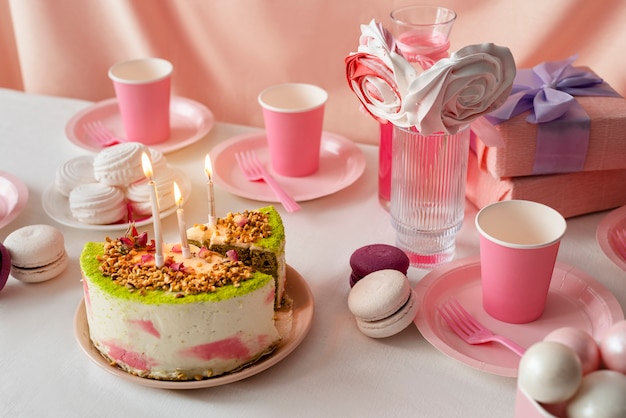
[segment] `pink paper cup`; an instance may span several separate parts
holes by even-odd
[[[299,83],[289,83],[270,87],[262,91],[257,98],[262,108],[272,169],[276,174],[292,177],[301,177],[313,174],[319,169],[321,137],[324,117],[324,110],[328,95],[325,90],[315,85]]]
[[[518,324],[531,322],[537,319],[543,314],[560,242],[566,230],[566,221],[557,211],[547,206],[536,202],[521,200],[509,200],[492,204],[481,209],[474,220],[480,235],[480,252],[483,307],[489,315],[504,322]]]
[[[138,142],[149,145],[161,143],[167,140],[170,136],[170,86],[173,67],[169,61],[158,58],[141,58],[117,63],[108,70],[109,77],[113,82],[127,142]]]

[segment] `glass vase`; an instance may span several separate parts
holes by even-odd
[[[428,69],[436,62],[441,59],[449,56],[448,51],[450,45],[449,36],[457,16],[453,10],[442,7],[425,4],[418,4],[397,8],[391,11],[390,18],[394,25],[394,35],[397,41],[398,48],[407,61],[411,63],[416,63],[419,72]],[[391,153],[393,125],[389,123],[385,124],[380,123],[379,148],[379,203],[388,211],[390,206],[391,172]]]
[[[420,268],[432,268],[452,260],[455,250],[455,238],[462,225],[464,215],[468,157],[469,153],[470,129],[466,126],[455,135],[443,134],[423,135],[413,130],[394,126],[392,153],[392,177],[390,211],[393,226],[396,231],[396,245],[408,255],[412,266]]]

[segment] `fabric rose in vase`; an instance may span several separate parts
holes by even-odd
[[[407,253],[414,267],[431,268],[451,260],[454,255],[455,237],[463,222],[465,198],[465,188],[469,147],[470,124],[482,116],[500,107],[509,96],[516,73],[515,61],[509,49],[489,43],[467,46],[438,61],[431,67],[420,73],[400,54],[390,33],[372,19],[369,25],[362,25],[359,49],[345,58],[348,83],[366,111],[378,121],[394,125],[392,164],[391,217],[396,233],[396,244]]]

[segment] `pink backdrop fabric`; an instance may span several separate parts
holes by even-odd
[[[318,84],[329,91],[325,122],[325,130],[339,133],[357,142],[376,143],[378,139],[377,124],[360,111],[357,99],[346,85],[343,58],[357,47],[360,24],[375,18],[391,29],[388,16],[392,8],[413,2],[385,0],[5,0],[0,1],[0,86],[40,94],[64,96],[99,101],[115,96],[107,74],[109,66],[121,60],[156,55],[174,63],[173,93],[202,102],[213,111],[218,121],[263,126],[262,114],[256,98],[260,91],[271,84],[297,81]],[[459,14],[451,35],[451,51],[472,43],[491,42],[511,48],[519,68],[527,68],[546,60],[559,60],[579,53],[577,64],[591,67],[622,94],[626,96],[626,2],[619,0],[592,1],[582,0],[441,0],[434,3],[454,9]]]

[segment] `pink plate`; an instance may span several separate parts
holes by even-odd
[[[164,153],[172,152],[192,144],[203,138],[212,128],[214,124],[214,117],[211,111],[203,105],[190,99],[174,96],[170,103],[170,115],[171,135],[169,139],[160,144],[150,145],[151,147]],[[80,111],[69,120],[66,126],[66,135],[73,144],[90,151],[97,152],[104,148],[99,144],[91,140],[84,131],[84,124],[100,120],[116,137],[124,138],[124,131],[116,98],[112,98],[94,104]]]
[[[247,150],[254,150],[261,161],[287,193],[291,195],[296,201],[306,201],[332,194],[350,185],[362,175],[365,167],[365,157],[360,149],[351,141],[337,134],[324,132],[322,138],[319,169],[315,174],[304,177],[285,177],[273,173],[269,165],[269,155],[264,131],[234,137],[216,146],[211,153],[215,183],[234,194],[240,196],[255,200],[269,202],[279,202],[265,182],[251,182],[246,179],[237,165],[235,157],[236,152]]]
[[[146,386],[164,389],[193,389],[220,386],[241,380],[255,375],[273,366],[285,358],[299,346],[306,336],[311,328],[314,310],[313,296],[309,287],[304,278],[291,266],[287,266],[287,282],[286,293],[293,299],[292,322],[291,330],[284,330],[277,326],[283,338],[275,351],[251,365],[233,373],[198,381],[166,381],[143,378],[132,375],[110,364],[97,350],[91,343],[85,309],[84,300],[78,305],[74,320],[74,330],[77,341],[89,358],[106,371],[134,383]]]
[[[624,236],[626,236],[626,205],[612,211],[601,220],[596,232],[596,236],[599,244],[602,250],[607,256],[613,262],[622,269],[626,271],[626,247],[620,252],[615,236],[615,231],[619,229],[624,232]]]
[[[28,200],[29,193],[27,188],[21,180],[14,176],[6,172],[0,171],[0,228],[1,228],[8,224],[20,214],[24,208]]]
[[[613,323],[624,318],[622,309],[614,295],[595,279],[572,267],[557,262],[552,279],[546,309],[541,319],[528,324],[508,324],[492,318],[483,310],[480,277],[480,258],[476,256],[451,262],[428,273],[415,287],[420,307],[415,323],[425,339],[445,354],[479,370],[502,376],[516,377],[520,357],[497,343],[470,345],[461,340],[446,324],[437,312],[437,306],[445,300],[454,297],[475,317],[494,332],[509,337],[522,346],[527,347],[541,340],[554,329],[565,326],[574,326],[584,329],[598,340]]]

